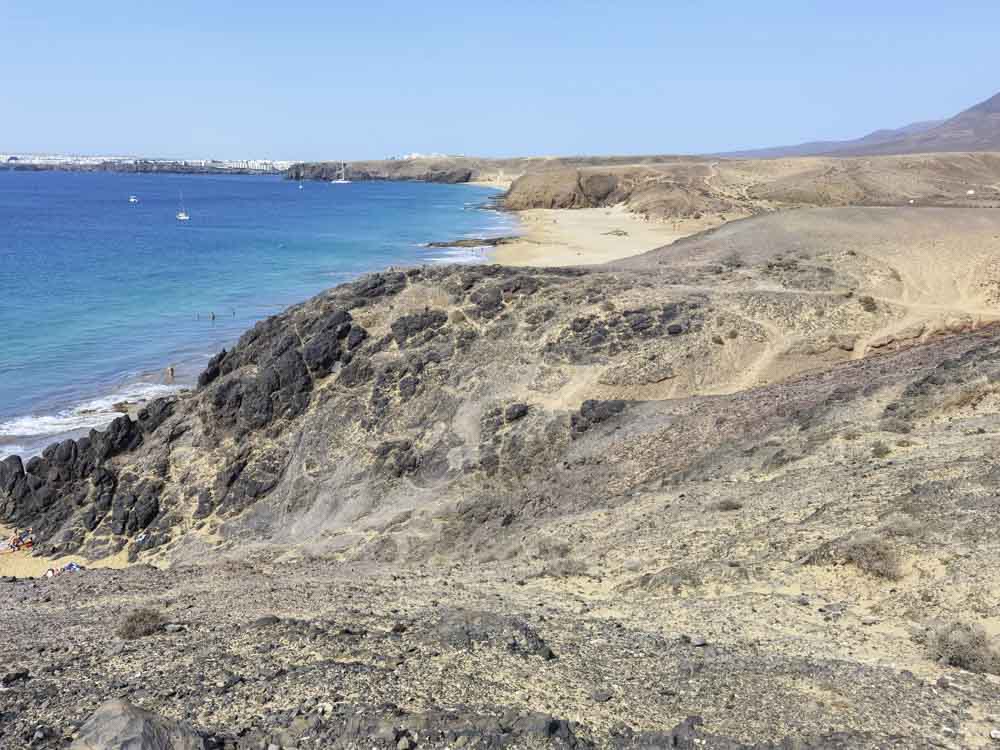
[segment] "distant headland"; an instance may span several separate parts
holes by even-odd
[[[47,154],[0,154],[0,167],[20,171],[75,171],[98,172],[103,171],[120,172],[206,174],[224,173],[229,174],[283,174],[294,162],[290,161],[253,159],[235,160],[200,159],[175,159],[113,156],[86,156]]]

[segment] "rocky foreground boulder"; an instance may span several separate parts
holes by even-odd
[[[209,747],[201,734],[179,722],[169,721],[121,700],[112,700],[98,708],[81,729],[78,737],[71,746],[71,750],[205,750]]]

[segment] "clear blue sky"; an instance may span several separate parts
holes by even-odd
[[[708,1],[468,0],[223,2],[175,0],[154,3],[65,0],[0,0],[0,150],[234,158],[354,159],[417,151],[491,155],[613,153],[694,153],[857,136],[874,129],[951,115],[1000,91],[1000,1],[937,3],[921,0],[712,2]]]

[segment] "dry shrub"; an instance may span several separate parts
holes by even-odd
[[[897,417],[889,417],[882,420],[880,427],[883,431],[901,434],[908,434],[912,432],[913,426],[907,420]]]
[[[874,298],[869,295],[865,295],[858,298],[858,302],[865,311],[871,313],[877,311],[878,307]]]
[[[504,549],[500,556],[502,560],[511,560],[518,557],[522,552],[521,545],[512,542],[506,549]]]
[[[162,615],[156,610],[149,608],[141,608],[135,610],[125,617],[120,626],[118,632],[119,636],[124,639],[132,640],[151,635],[161,630],[165,621]]]
[[[883,441],[879,440],[874,443],[872,447],[872,455],[877,458],[883,458],[887,456],[891,453],[891,448]]]
[[[643,568],[644,564],[643,560],[634,557],[626,560],[623,564],[624,569],[631,572],[637,572]]]
[[[550,577],[559,578],[582,576],[587,575],[587,565],[581,560],[573,558],[565,558],[546,564],[543,570],[543,575]]]
[[[924,524],[911,516],[900,512],[894,512],[884,519],[882,528],[882,532],[890,536],[911,537],[921,537],[925,530]]]
[[[986,398],[997,391],[997,386],[991,383],[980,383],[967,388],[961,391],[957,394],[945,400],[942,404],[942,410],[948,410],[959,409],[968,407],[975,408]]]
[[[562,558],[546,563],[525,577],[530,578],[541,578],[545,577],[554,578],[565,578],[588,575],[587,565],[581,560],[574,558]]]
[[[900,557],[895,548],[885,540],[873,533],[864,533],[856,536],[844,546],[843,555],[845,560],[864,572],[874,576],[890,580],[897,580],[902,577],[902,565]]]
[[[541,538],[536,544],[535,556],[542,559],[561,558],[566,558],[572,549],[568,543],[547,538]]]
[[[742,509],[743,505],[742,503],[733,499],[728,498],[719,501],[714,506],[717,510],[726,512],[727,511],[734,511]]]
[[[952,622],[939,627],[931,633],[928,644],[934,658],[949,665],[972,672],[1000,674],[1000,650],[980,625],[961,622]]]

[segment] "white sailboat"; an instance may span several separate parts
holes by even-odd
[[[130,195],[127,201],[131,204],[135,204],[139,203],[139,198],[135,195]]]
[[[180,198],[180,209],[175,216],[178,221],[187,221],[191,218],[184,208],[183,194],[181,190],[179,194]]]
[[[338,179],[330,180],[331,184],[350,184],[351,180],[347,179],[347,167],[346,162],[342,162],[340,170]]]

